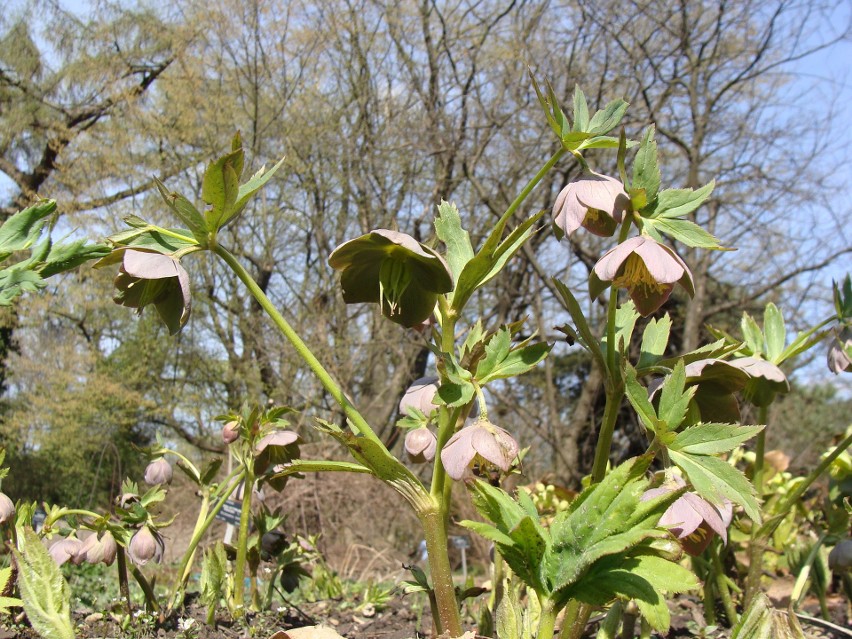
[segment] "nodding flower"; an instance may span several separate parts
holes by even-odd
[[[148,463],[144,475],[144,480],[148,485],[170,484],[173,477],[173,470],[171,465],[164,457],[160,457]]]
[[[630,207],[630,200],[622,182],[608,176],[590,172],[579,179],[570,183],[559,193],[553,208],[554,225],[557,230],[557,235],[569,236],[582,226],[591,233],[604,237],[611,237]]]
[[[683,260],[670,248],[647,236],[638,236],[629,239],[606,252],[595,265],[590,275],[589,282],[590,295],[594,299],[605,290],[610,282],[617,288],[626,288],[640,315],[646,316],[657,310],[667,301],[677,282],[691,295],[694,295],[694,284],[691,272]]]
[[[415,463],[425,463],[433,460],[436,452],[437,442],[435,434],[426,427],[412,429],[408,432],[405,438],[404,447],[410,460]]]
[[[348,303],[378,303],[384,316],[392,321],[408,328],[418,326],[430,317],[435,307],[439,295],[453,290],[453,279],[447,263],[438,253],[418,242],[412,237],[401,232],[384,229],[378,229],[340,245],[331,253],[328,262],[336,270],[342,271],[341,279],[344,301]]]
[[[506,472],[510,469],[519,452],[519,445],[509,432],[481,418],[477,418],[453,435],[441,451],[441,461],[448,475],[455,480],[461,480],[467,468],[476,460],[482,460]]]
[[[156,531],[152,531],[148,525],[143,525],[133,536],[128,546],[128,554],[132,561],[139,566],[143,566],[149,561],[153,559],[155,563],[161,563],[164,551],[164,542],[162,536]]]

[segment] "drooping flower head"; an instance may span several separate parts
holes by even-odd
[[[410,460],[415,463],[425,463],[433,460],[436,452],[437,442],[435,434],[426,427],[412,429],[408,432],[405,438],[404,447]]]
[[[852,372],[852,358],[850,358],[850,351],[852,351],[852,328],[847,326],[840,331],[839,335],[834,335],[831,340],[830,346],[827,355],[827,362],[829,370],[835,374],[839,374],[842,372]]]
[[[427,416],[438,407],[432,402],[439,388],[439,378],[435,376],[428,376],[414,380],[404,393],[399,403],[399,413],[407,416],[409,408],[415,408]]]
[[[559,193],[553,208],[554,225],[564,236],[569,236],[581,226],[594,234],[605,237],[612,236],[630,205],[629,197],[620,181],[605,175],[589,172],[580,179],[570,183]]]
[[[134,249],[123,249],[122,265],[114,283],[118,292],[114,299],[117,304],[137,309],[140,314],[145,306],[153,304],[172,335],[177,334],[186,323],[191,312],[191,299],[188,273],[174,257],[157,252]],[[110,263],[107,257],[102,263]]]
[[[610,282],[616,287],[626,289],[640,314],[645,317],[657,310],[669,297],[676,283],[680,284],[690,295],[694,295],[694,284],[690,270],[680,257],[670,248],[646,236],[638,236],[629,239],[606,252],[595,265],[590,275],[589,284],[590,294],[594,299],[605,290]]]
[[[441,461],[448,475],[455,480],[461,480],[466,470],[476,460],[484,461],[507,472],[518,455],[519,447],[512,435],[505,430],[481,418],[477,418],[453,435],[441,451]]]
[[[240,432],[240,423],[236,420],[227,422],[223,427],[222,432],[222,439],[227,444],[231,444],[239,438]]]
[[[721,423],[739,423],[741,415],[738,402],[734,393],[743,389],[747,383],[749,378],[745,372],[726,361],[711,358],[698,360],[687,364],[684,369],[686,387],[696,386],[696,390],[690,405],[690,411],[695,410],[699,419],[693,419],[692,423],[699,421]],[[662,386],[664,380],[660,378],[649,383],[649,395],[653,399]]]
[[[744,397],[755,406],[767,406],[773,402],[776,394],[789,392],[790,386],[785,374],[777,365],[757,357],[749,356],[730,360],[730,364],[745,372],[749,377],[743,392]]]
[[[15,503],[4,493],[0,492],[0,525],[9,521],[13,521],[16,513]]]
[[[79,539],[75,537],[68,537],[59,540],[50,545],[48,552],[57,565],[62,565],[69,561],[75,565],[80,565],[85,559],[85,551],[83,542]]]
[[[348,303],[379,303],[383,315],[392,321],[406,327],[413,327],[428,319],[434,309],[439,294],[446,293],[453,289],[453,280],[449,268],[443,258],[433,250],[421,244],[407,234],[385,229],[378,229],[339,245],[329,257],[329,263],[334,269],[342,271],[341,279],[344,301]]]
[[[171,465],[165,458],[161,457],[150,462],[146,468],[144,475],[145,482],[150,485],[168,484],[172,481],[173,475],[173,470]]]
[[[128,546],[128,555],[135,564],[139,566],[143,566],[149,561],[153,559],[156,563],[160,563],[162,559],[164,551],[164,542],[160,533],[156,531],[152,531],[148,525],[143,525],[133,536]]]
[[[87,563],[94,564],[103,563],[110,566],[115,560],[117,553],[117,544],[111,532],[106,530],[99,537],[98,533],[94,532],[84,540],[80,551],[83,555]]]
[[[666,511],[659,520],[659,526],[669,529],[678,539],[686,552],[695,556],[699,555],[707,548],[715,532],[721,537],[724,543],[727,543],[727,529],[733,517],[733,507],[730,501],[724,500],[722,505],[715,505],[693,492],[684,492]],[[683,479],[677,475],[670,475],[662,486],[648,490],[641,496],[643,501],[677,490],[686,485]]]
[[[260,439],[256,444],[255,451],[255,474],[260,475],[265,473],[268,468],[291,461],[299,456],[299,437],[296,432],[288,430],[274,430]]]

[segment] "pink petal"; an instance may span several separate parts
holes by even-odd
[[[123,268],[129,275],[143,279],[161,279],[179,276],[182,269],[172,257],[162,254],[129,249],[124,252],[123,263]]]
[[[683,276],[686,269],[683,263],[671,250],[651,239],[639,236],[643,241],[636,246],[634,253],[641,258],[653,279],[662,284],[672,284],[678,281]]]
[[[441,461],[448,476],[457,481],[461,479],[470,464],[476,455],[476,451],[471,444],[472,427],[465,427],[453,435],[441,451]]]
[[[629,239],[606,252],[598,261],[594,267],[594,271],[602,281],[612,281],[617,275],[620,268],[623,263],[636,247],[642,244],[645,240],[640,235]]]

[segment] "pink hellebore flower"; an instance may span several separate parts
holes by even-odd
[[[827,355],[827,362],[829,370],[835,374],[839,374],[842,372],[852,372],[852,359],[850,359],[849,351],[852,350],[852,328],[846,326],[841,332],[832,339]]]
[[[81,553],[85,558],[86,562],[93,564],[103,563],[109,566],[114,562],[117,554],[117,544],[113,536],[110,531],[105,531],[99,538],[98,533],[94,532],[87,538],[83,542]]]
[[[714,531],[727,544],[727,529],[731,522],[733,515],[732,503],[726,499],[720,507],[711,503],[693,492],[686,492],[671,505],[659,520],[658,526],[668,528],[679,539],[685,551],[694,556],[700,555],[710,543]],[[670,479],[662,486],[648,490],[642,496],[643,501],[677,490],[686,485],[683,479],[673,474]]]
[[[299,455],[298,434],[289,430],[277,430],[266,435],[257,442],[255,452],[255,471],[258,476],[265,473],[268,468],[291,461]]]
[[[122,265],[114,282],[118,292],[114,299],[117,304],[137,309],[140,314],[145,306],[153,304],[172,335],[177,334],[188,320],[191,309],[191,301],[189,275],[176,258],[157,252],[132,249],[123,249]]]
[[[408,415],[408,408],[415,408],[428,417],[438,407],[434,400],[436,394],[439,388],[439,378],[435,376],[427,376],[414,380],[404,394],[399,403],[399,412],[403,415]],[[470,412],[470,417],[476,417],[479,413],[479,408],[478,403],[474,403]]]
[[[594,299],[608,287],[608,282],[612,282],[615,287],[627,289],[639,313],[643,316],[649,315],[658,309],[669,297],[676,283],[680,284],[690,295],[694,295],[694,284],[690,270],[680,257],[670,248],[646,236],[637,236],[627,240],[606,252],[595,265],[590,275],[589,282],[590,295]]]
[[[441,451],[441,460],[448,475],[455,480],[460,480],[469,466],[478,458],[484,460],[506,472],[510,469],[512,463],[518,455],[519,447],[514,438],[505,430],[483,419],[479,418],[453,435]]]
[[[61,566],[69,560],[75,565],[80,565],[85,559],[86,554],[83,542],[75,537],[67,537],[59,540],[52,544],[48,549],[49,554],[57,564]]]
[[[239,438],[240,430],[238,421],[230,421],[223,426],[222,433],[222,439],[227,444],[231,444]]]
[[[738,368],[746,373],[749,377],[743,392],[745,398],[754,405],[759,407],[771,404],[777,392],[784,394],[790,391],[790,386],[785,374],[777,365],[757,357],[750,356],[729,360],[729,364]]]
[[[15,504],[12,501],[5,493],[0,493],[0,525],[14,519],[16,512]]]
[[[172,481],[173,475],[173,470],[171,465],[165,458],[161,457],[150,462],[146,468],[144,476],[145,482],[150,485],[168,484]]]
[[[743,389],[750,378],[745,372],[723,360],[709,358],[695,361],[685,365],[686,387],[697,387],[689,410],[696,409],[699,420],[707,423],[739,423],[741,415],[738,402],[734,393]],[[664,381],[662,377],[649,383],[649,395],[651,399],[655,398]],[[688,418],[694,415],[690,412]],[[695,418],[693,422],[700,421]]]
[[[435,434],[426,427],[411,429],[405,437],[404,447],[411,461],[417,463],[425,463],[433,460],[436,452],[437,440]]]
[[[157,532],[153,532],[147,525],[143,525],[132,537],[128,546],[128,554],[133,562],[140,566],[144,566],[149,561],[153,559],[156,563],[160,563],[162,559],[164,551],[164,542],[161,535]]]
[[[605,237],[612,236],[625,213],[630,207],[630,201],[622,182],[607,176],[591,172],[580,179],[570,183],[559,193],[553,208],[554,224],[565,236],[569,236],[581,226],[594,234]]]
[[[415,408],[428,417],[437,407],[433,402],[439,386],[439,378],[434,376],[429,376],[415,379],[404,394],[399,403],[399,412],[403,415],[408,415],[408,408]]]

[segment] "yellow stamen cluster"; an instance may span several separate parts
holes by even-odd
[[[637,254],[632,254],[627,257],[622,266],[619,274],[613,281],[613,285],[617,288],[624,288],[631,291],[636,291],[637,289],[646,294],[658,294],[663,293],[669,289],[671,285],[658,282],[653,278],[643,260]]]

